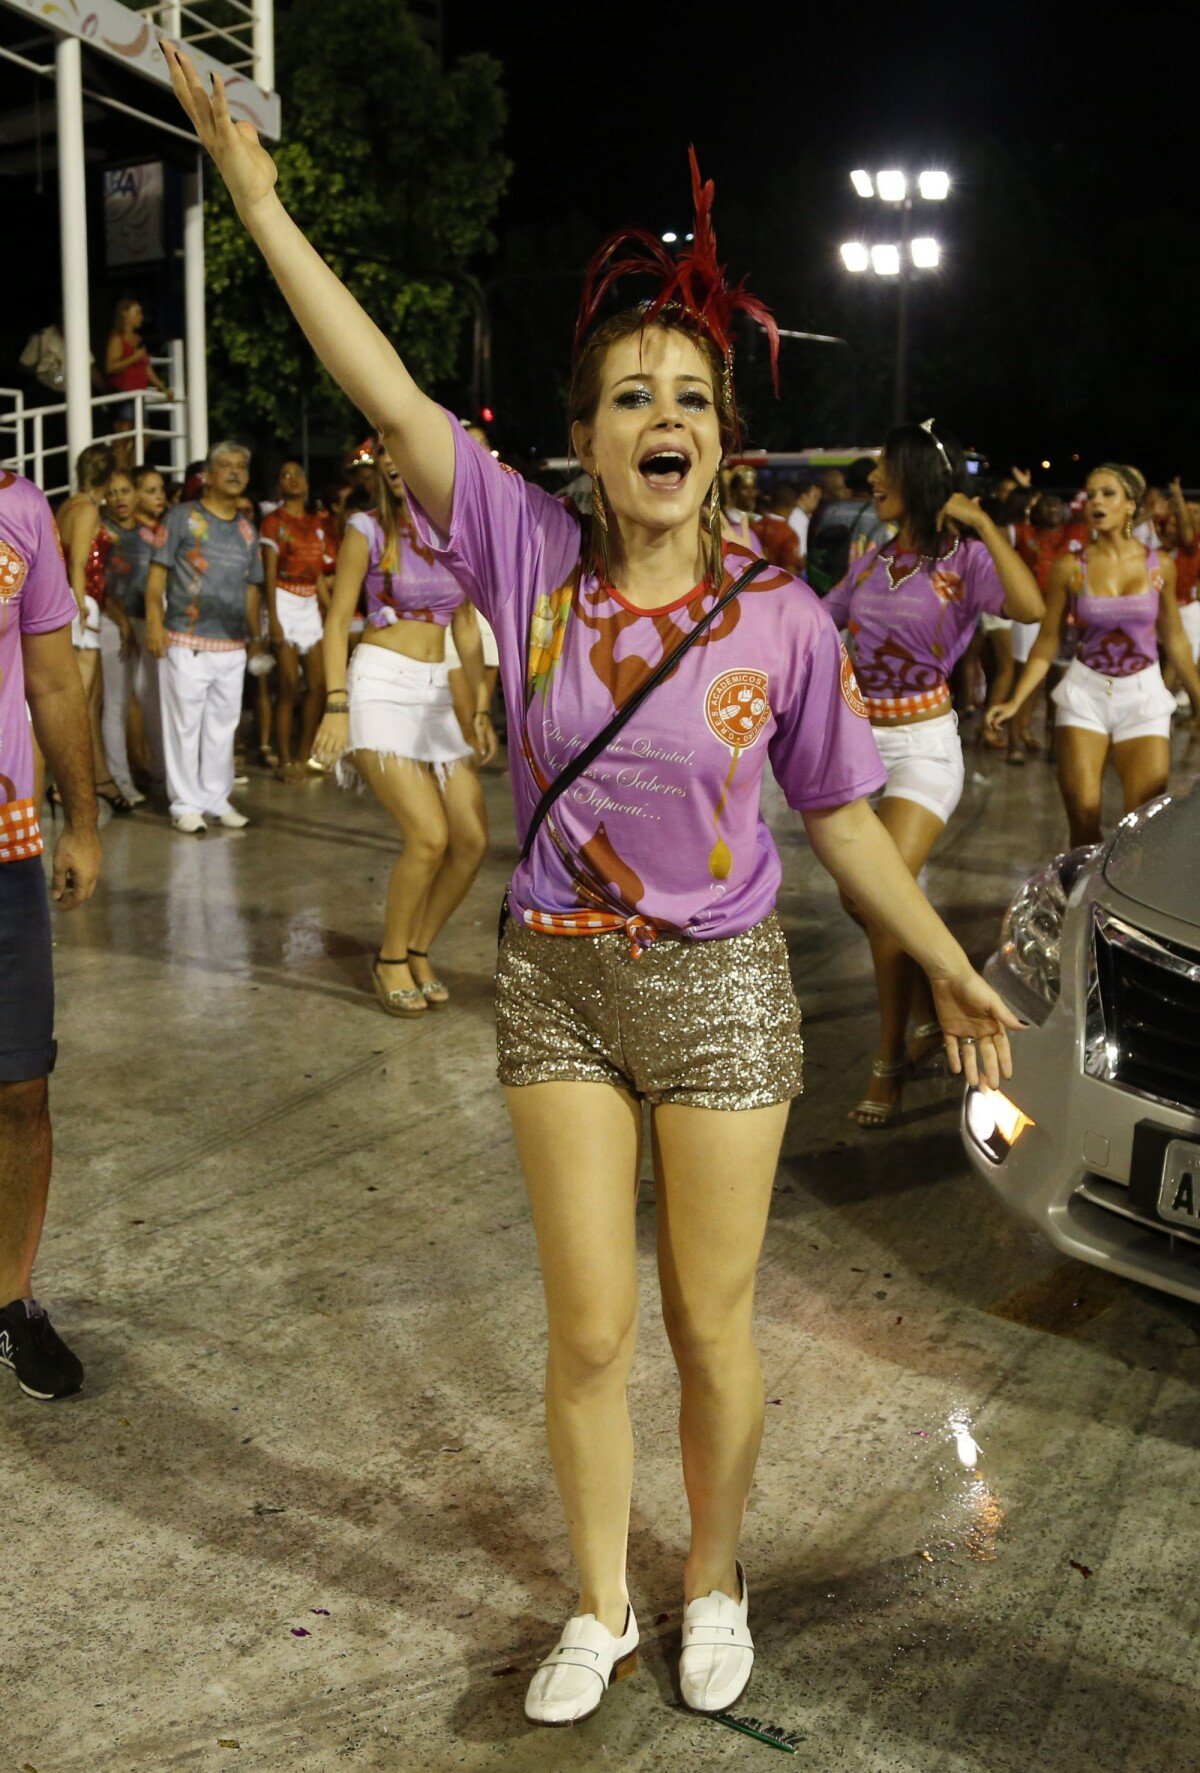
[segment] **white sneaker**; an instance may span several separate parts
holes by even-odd
[[[217,821],[223,828],[233,830],[240,830],[251,823],[248,817],[231,808],[217,815]]]
[[[549,1725],[567,1725],[581,1721],[596,1712],[609,1685],[636,1672],[639,1631],[630,1605],[623,1635],[615,1638],[591,1613],[570,1618],[555,1648],[537,1669],[526,1695],[524,1716],[532,1722]]]
[[[680,1670],[682,1696],[686,1705],[695,1711],[713,1713],[726,1711],[742,1696],[750,1680],[754,1658],[753,1642],[748,1626],[748,1586],[740,1561],[737,1565],[742,1590],[740,1602],[717,1590],[688,1604],[684,1613]]]
[[[174,818],[172,822],[174,829],[184,834],[199,835],[206,834],[207,826],[202,816],[195,812],[187,812]]]

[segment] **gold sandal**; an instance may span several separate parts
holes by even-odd
[[[902,1086],[893,1103],[885,1104],[863,1099],[850,1111],[848,1118],[865,1129],[878,1130],[888,1125],[901,1108]],[[908,1060],[904,1059],[891,1063],[876,1059],[872,1066],[872,1076],[879,1079],[903,1078],[908,1070]]]
[[[380,952],[375,958],[372,967],[372,975],[377,995],[386,1014],[404,1018],[411,1018],[426,1014],[428,1010],[428,1004],[421,990],[403,988],[387,989],[380,976],[379,969],[381,965],[407,965],[408,955],[394,959],[383,957]]]
[[[449,990],[440,980],[434,978],[419,984],[418,988],[431,1008],[442,1007],[448,1003],[450,998]],[[408,956],[428,960],[428,951],[413,950],[409,947]]]
[[[944,1068],[945,1062],[944,1035],[940,1024],[936,1021],[913,1026],[911,1039],[918,1042],[936,1038],[938,1045],[917,1056],[905,1055],[910,1075],[914,1077],[934,1075]]]

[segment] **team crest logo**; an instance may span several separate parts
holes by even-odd
[[[850,656],[843,647],[841,651],[840,686],[843,698],[852,712],[860,718],[867,718],[868,708],[858,683]]]
[[[769,721],[772,712],[768,698],[768,678],[765,673],[750,669],[726,671],[712,681],[707,690],[705,700],[705,717],[708,727],[720,742],[736,750],[744,750],[753,746]]]
[[[0,604],[7,603],[19,593],[27,575],[28,566],[24,558],[7,542],[0,540]]]

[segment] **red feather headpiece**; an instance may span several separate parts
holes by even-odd
[[[742,312],[760,325],[768,338],[773,382],[778,396],[779,333],[770,309],[747,291],[744,280],[734,285],[727,283],[725,269],[719,262],[712,216],[715,188],[712,180],[702,183],[694,147],[689,147],[694,209],[694,238],[678,256],[671,254],[657,236],[644,229],[622,229],[608,237],[593,258],[586,273],[575,336],[576,357],[608,291],[620,277],[634,273],[657,277],[660,289],[645,307],[645,321],[650,325],[669,308],[678,309],[717,346],[728,368],[733,358],[732,328],[735,315]]]

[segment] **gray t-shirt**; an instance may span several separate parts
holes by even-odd
[[[154,551],[153,563],[169,568],[165,605],[165,627],[170,632],[195,638],[245,644],[249,638],[246,620],[246,592],[248,583],[261,583],[263,575],[258,535],[254,525],[242,515],[226,520],[218,517],[199,501],[178,504],[169,514],[163,539]]]

